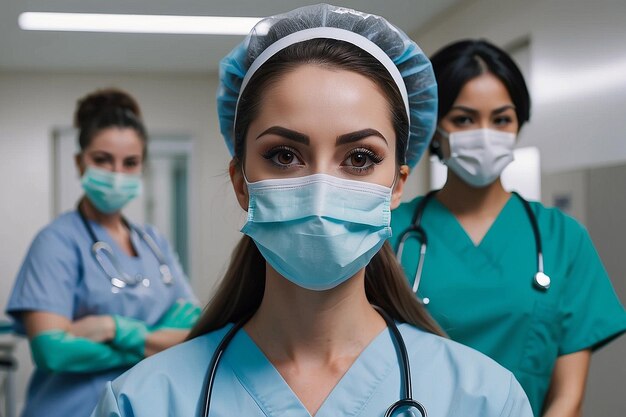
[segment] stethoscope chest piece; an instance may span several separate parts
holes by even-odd
[[[163,283],[167,285],[172,285],[173,281],[173,277],[171,273],[171,271],[168,265],[164,263],[159,266],[159,268],[162,278]]]
[[[411,399],[402,399],[391,405],[387,410],[384,417],[396,417],[400,416],[405,417],[427,417],[427,413],[425,408],[422,404],[415,400]]]
[[[550,287],[551,281],[550,277],[544,273],[540,271],[535,274],[534,279],[534,283],[535,287],[539,289],[544,291],[548,289]]]

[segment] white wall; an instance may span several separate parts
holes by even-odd
[[[543,171],[555,172],[593,166],[617,163],[626,160],[626,118],[621,116],[626,106],[626,2],[622,0],[550,0],[476,0],[466,2],[433,22],[415,37],[422,48],[430,54],[449,42],[463,38],[486,38],[501,46],[505,46],[525,38],[530,39],[530,84],[533,103],[531,122],[521,133],[522,146],[537,146],[541,152]]]
[[[0,73],[0,187],[2,191],[0,239],[3,243],[0,252],[0,308],[4,311],[11,286],[31,240],[37,231],[50,221],[52,216],[51,175],[52,170],[51,135],[54,127],[71,125],[76,99],[97,88],[115,86],[128,90],[137,98],[142,108],[149,131],[190,134],[194,141],[194,152],[191,163],[190,193],[191,215],[191,282],[201,301],[206,302],[216,280],[228,260],[232,248],[239,235],[240,210],[232,193],[227,174],[228,154],[219,133],[215,103],[216,77],[200,75],[169,76],[165,75],[55,74]],[[29,349],[19,349],[20,370],[18,376],[18,403],[23,401],[22,395],[30,369]]]
[[[623,236],[613,226],[623,227],[625,206],[613,197],[624,190],[624,182],[599,180],[589,185],[588,169],[623,163],[626,159],[626,84],[626,0],[475,0],[465,2],[432,22],[414,38],[429,55],[449,42],[464,38],[486,38],[503,48],[524,39],[529,39],[530,86],[533,103],[531,121],[520,134],[520,146],[537,146],[541,153],[542,172],[549,177],[542,184],[546,197],[551,200],[553,193],[568,193],[572,195],[575,215],[590,221],[590,231],[601,257],[605,257],[614,285],[623,298],[626,285],[626,271],[623,265]],[[614,417],[623,416],[626,405],[623,382],[626,377],[626,337],[622,337],[593,356],[583,415]]]

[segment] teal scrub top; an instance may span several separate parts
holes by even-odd
[[[149,225],[144,228],[161,250],[174,277],[172,285],[165,285],[161,278],[158,261],[148,245],[133,228],[131,232],[131,241],[138,255],[134,257],[127,255],[115,242],[105,229],[96,222],[90,221],[97,238],[108,243],[114,252],[123,272],[136,276],[140,275],[150,279],[150,287],[140,285],[120,289],[119,293],[113,293],[110,280],[96,260],[91,251],[93,242],[77,211],[72,211],[63,214],[40,231],[32,243],[16,279],[6,311],[14,320],[14,328],[17,333],[25,333],[21,312],[26,311],[40,311],[54,313],[73,321],[88,315],[119,315],[140,320],[153,326],[177,300],[182,299],[197,303],[174,252],[165,238]],[[87,417],[93,409],[106,382],[115,378],[127,369],[123,368],[83,373],[50,372],[36,368],[30,380],[27,401],[21,417],[45,417]]]
[[[420,330],[406,323],[398,326],[408,348],[414,398],[425,406],[429,417],[532,417],[532,411],[523,390],[511,373],[489,358],[476,351],[455,342]],[[145,417],[202,416],[205,378],[208,366],[216,347],[232,325],[228,326],[162,352],[143,361],[108,385],[92,417]],[[309,413],[276,369],[244,330],[240,330],[225,350],[216,373],[211,400],[210,417],[310,417]],[[333,389],[317,412],[315,417],[382,417],[390,405],[399,399],[401,392],[401,372],[393,338],[386,328],[366,347]],[[408,417],[406,412],[396,416]]]
[[[587,232],[577,221],[554,208],[547,208],[536,202],[529,203],[537,219],[542,241],[545,273],[551,277],[551,286],[546,292],[533,287],[533,277],[537,270],[537,256],[535,240],[530,221],[519,198],[511,196],[480,244],[476,246],[452,213],[434,197],[427,205],[421,223],[427,235],[428,243],[418,295],[421,299],[429,298],[426,308],[452,339],[481,351],[512,371],[527,393],[536,417],[541,414],[555,361],[559,356],[587,349],[597,349],[626,330],[626,313],[612,287],[611,283]],[[393,236],[389,241],[397,251],[399,239],[410,224],[416,207],[422,196],[391,211]],[[419,255],[419,243],[414,237],[406,241],[401,262],[410,284],[414,281]]]

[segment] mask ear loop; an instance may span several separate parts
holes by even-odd
[[[245,170],[243,163],[242,162],[241,172],[242,170],[242,175],[246,184],[247,185],[251,184],[250,183],[246,175]]]

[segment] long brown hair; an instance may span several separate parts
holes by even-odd
[[[404,161],[408,132],[408,123],[402,98],[394,81],[382,64],[366,52],[346,42],[326,39],[316,39],[291,45],[278,53],[264,64],[251,78],[240,98],[235,129],[235,160],[239,170],[245,155],[245,136],[249,125],[257,115],[263,91],[287,72],[305,64],[311,64],[357,72],[371,79],[388,99],[390,112],[396,136],[396,159],[398,166]],[[251,316],[260,306],[264,294],[266,262],[253,241],[245,235],[235,248],[227,271],[214,296],[188,338],[193,338],[220,328],[229,323],[238,322]],[[380,306],[395,320],[412,324],[434,334],[443,335],[442,331],[413,294],[389,243],[387,241],[365,268],[365,292],[370,303]]]

